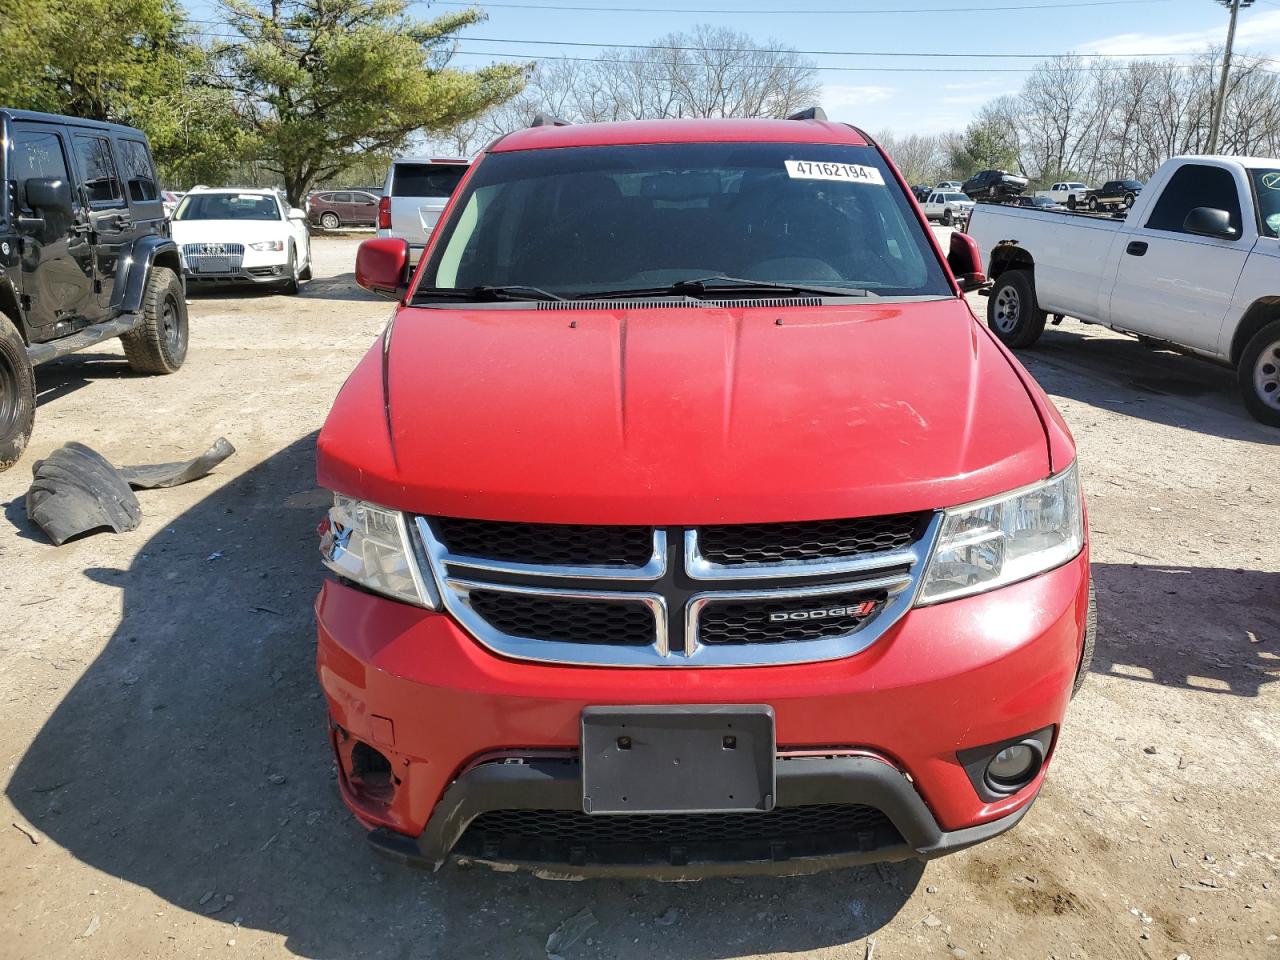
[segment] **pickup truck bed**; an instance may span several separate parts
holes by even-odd
[[[988,274],[995,282],[989,295],[988,324],[1011,348],[1029,347],[1040,337],[1047,314],[1070,316],[1145,338],[1237,368],[1246,406],[1257,419],[1280,426],[1280,202],[1280,160],[1215,157],[1182,157],[1165,162],[1123,218],[979,203],[967,229],[987,258]]]

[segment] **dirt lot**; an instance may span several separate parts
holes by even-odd
[[[313,487],[313,440],[334,394],[391,309],[352,285],[355,239],[317,239],[317,279],[296,299],[254,292],[195,296],[188,364],[173,378],[131,377],[115,345],[40,369],[37,431],[26,459],[0,478],[0,611],[0,761],[6,773],[0,832],[0,957],[544,957],[548,934],[586,907],[599,922],[563,954],[567,958],[872,957],[915,958],[1280,958],[1280,712],[1280,433],[1254,424],[1237,404],[1230,373],[1068,321],[1023,358],[1061,407],[1077,437],[1090,505],[1101,624],[1095,673],[1072,708],[1049,784],[1019,829],[981,848],[930,864],[850,871],[809,879],[667,885],[637,882],[562,883],[453,867],[429,876],[375,859],[338,801],[312,662],[312,599],[321,578],[313,531],[327,497]],[[239,450],[215,475],[180,489],[142,493],[142,529],[51,548],[26,519],[23,501],[32,461],[68,440],[86,441],[117,462],[156,462],[196,455],[221,434]]]

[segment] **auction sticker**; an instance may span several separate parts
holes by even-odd
[[[795,179],[804,179],[840,181],[884,186],[884,181],[881,173],[877,168],[866,166],[834,162],[786,160],[785,165],[789,177]]]

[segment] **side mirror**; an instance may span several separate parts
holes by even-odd
[[[40,214],[60,213],[68,217],[72,215],[72,195],[69,183],[61,178],[32,178],[25,181],[25,190],[27,205]]]
[[[1229,213],[1221,209],[1205,207],[1197,207],[1189,211],[1183,223],[1183,231],[1192,234],[1230,240],[1236,240],[1239,235],[1239,230],[1232,226]]]
[[[979,248],[976,241],[966,233],[956,231],[951,234],[950,246],[947,262],[962,292],[968,292],[979,289],[986,284],[987,279],[983,271],[983,265]]]
[[[358,249],[355,268],[355,278],[358,285],[376,294],[396,299],[401,298],[407,290],[409,281],[408,272],[410,254],[408,242],[402,239],[390,238],[377,238],[363,241]]]
[[[289,209],[288,218],[291,220],[307,220],[307,215],[304,210],[295,207]]]

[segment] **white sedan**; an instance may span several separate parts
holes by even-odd
[[[312,278],[310,239],[304,211],[290,207],[277,192],[265,189],[222,189],[194,188],[179,203],[172,218],[172,235],[180,250],[187,282],[268,284],[291,294],[298,291],[300,282]]]

